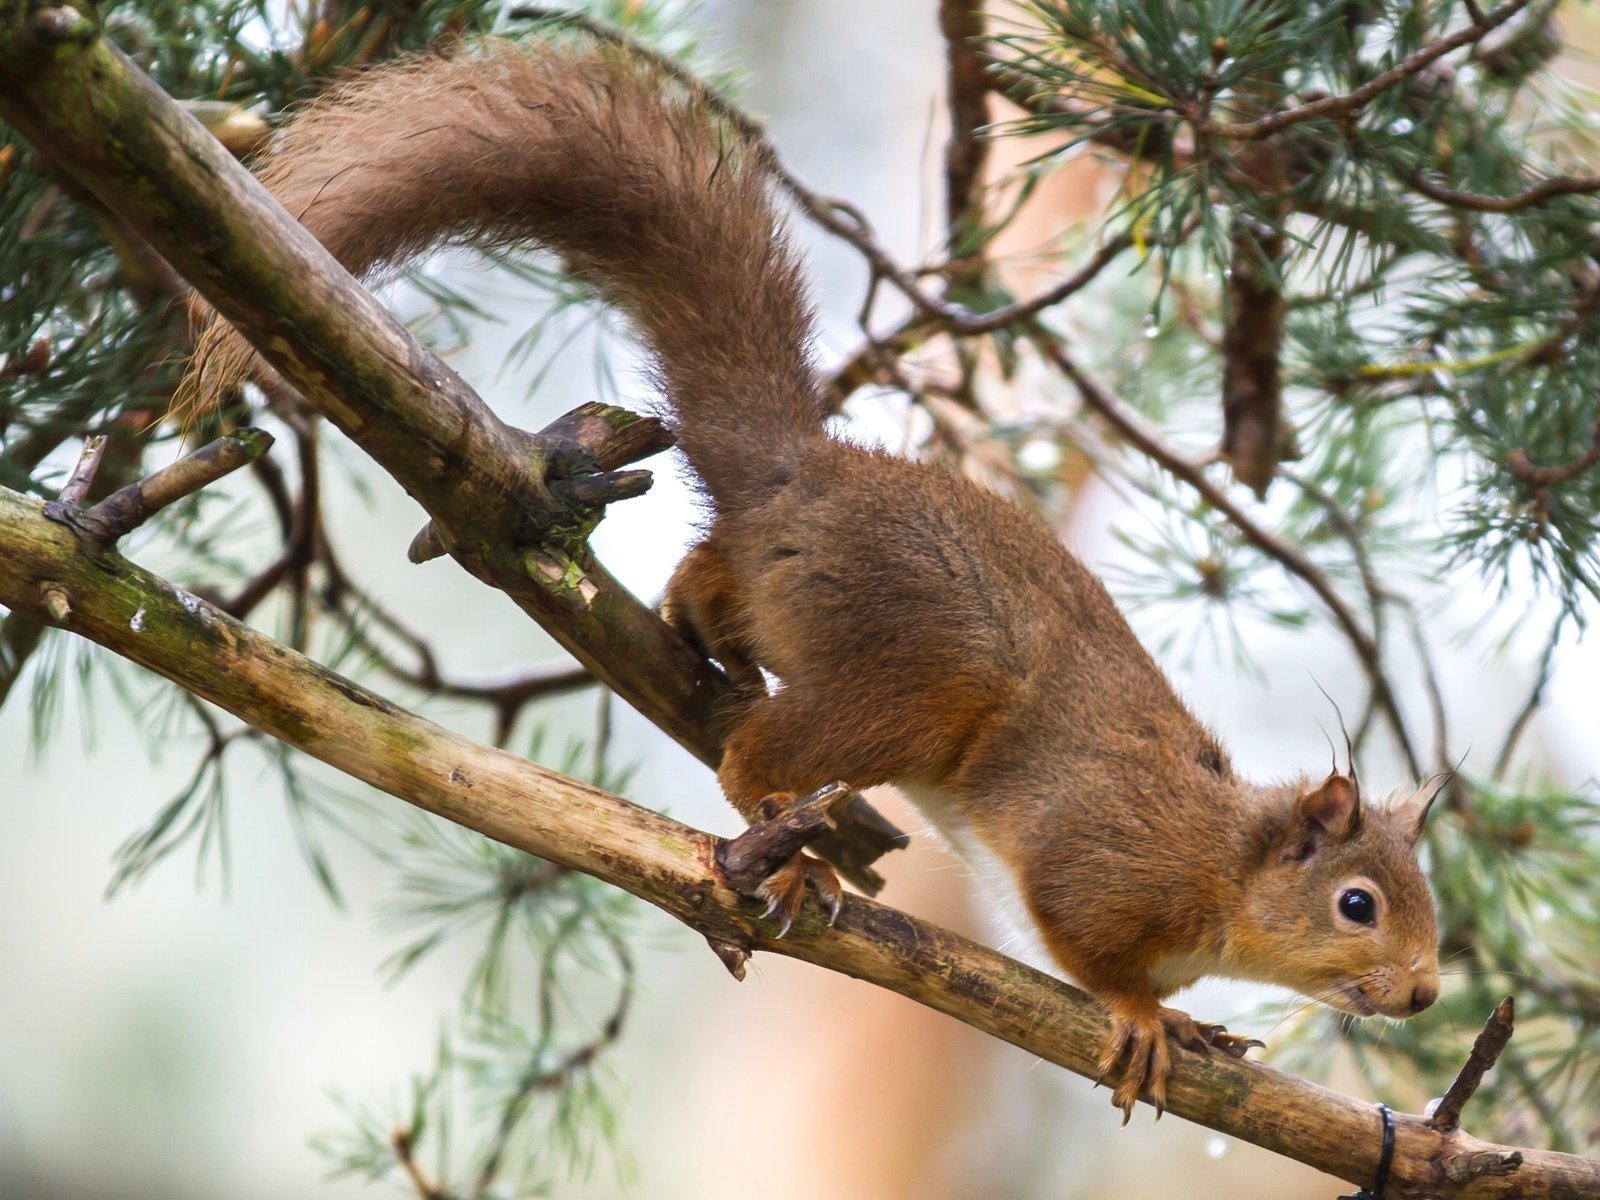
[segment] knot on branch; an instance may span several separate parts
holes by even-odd
[[[524,482],[529,492],[524,503],[524,525],[519,541],[572,554],[577,552],[603,517],[606,504],[644,494],[653,483],[651,471],[617,469],[671,447],[675,439],[659,418],[643,417],[616,406],[591,401],[574,409],[528,438],[528,475]],[[413,563],[423,563],[451,551],[450,543],[431,520],[413,539],[407,554]]]
[[[706,934],[706,940],[723,965],[737,982],[743,982],[746,976],[746,964],[752,952],[748,945],[736,942],[711,934]]]
[[[834,866],[845,879],[869,896],[876,896],[884,886],[884,877],[870,865],[889,851],[907,849],[911,837],[892,823],[874,808],[857,792],[851,792],[845,801],[834,810],[835,830],[820,835],[811,846],[812,851]]]
[[[1465,1184],[1482,1177],[1503,1177],[1516,1173],[1523,1163],[1523,1154],[1519,1151],[1484,1150],[1475,1152],[1446,1155],[1441,1158],[1439,1166],[1445,1178],[1456,1184]]]
[[[738,836],[719,845],[716,852],[716,863],[730,887],[747,896],[756,895],[762,883],[803,849],[839,827],[835,813],[855,795],[847,784],[836,781],[779,810],[770,796],[761,802],[768,815]]]

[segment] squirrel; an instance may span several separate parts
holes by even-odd
[[[1100,1078],[1122,1069],[1112,1097],[1126,1121],[1140,1096],[1164,1108],[1172,1039],[1241,1056],[1254,1042],[1160,1004],[1170,993],[1212,974],[1287,986],[1351,1015],[1408,1018],[1439,996],[1436,916],[1414,849],[1438,782],[1383,804],[1364,799],[1353,771],[1265,786],[1242,779],[1215,738],[1186,708],[1097,579],[1034,514],[940,467],[853,445],[826,431],[830,408],[812,358],[813,318],[802,269],[784,233],[763,159],[696,94],[619,48],[487,41],[366,71],[299,112],[258,168],[264,184],[351,272],[366,276],[448,241],[551,249],[632,320],[647,347],[678,443],[709,501],[710,526],[670,579],[665,608],[672,621],[728,672],[743,696],[718,772],[726,797],[749,820],[833,780],[899,786],[956,847],[1012,894],[1063,972],[1095,996],[1112,1018]],[[191,372],[205,398],[269,369],[220,321],[203,335]],[[810,890],[837,916],[842,888],[823,862],[798,854],[760,888],[785,930]]]

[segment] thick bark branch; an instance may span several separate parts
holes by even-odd
[[[957,236],[977,230],[983,221],[981,191],[989,144],[981,134],[989,122],[987,107],[988,85],[984,75],[987,61],[982,44],[985,28],[983,8],[976,0],[940,0],[939,21],[946,45],[947,105],[951,126],[945,157],[946,195],[946,223],[952,237],[951,253],[965,252],[954,243]]]
[[[1274,230],[1252,229],[1247,219],[1236,216],[1230,269],[1228,323],[1223,340],[1222,408],[1224,418],[1220,454],[1230,464],[1235,478],[1262,500],[1278,469],[1285,441],[1281,369],[1281,356],[1286,308],[1280,276],[1284,247],[1284,235]]]
[[[832,929],[809,907],[781,941],[715,873],[718,839],[510,754],[480,745],[398,708],[46,517],[38,501],[0,488],[0,603],[36,621],[58,624],[146,667],[287,743],[375,787],[509,845],[601,878],[657,906],[704,935],[726,960],[760,950],[781,953],[888,988],[1085,1076],[1093,1076],[1108,1027],[1101,1010],[1083,993],[977,944],[874,902],[850,896]],[[1371,1179],[1379,1158],[1381,1121],[1372,1106],[1264,1066],[1223,1055],[1199,1055],[1175,1046],[1168,1111],[1361,1184]],[[1395,1194],[1573,1199],[1600,1194],[1600,1162],[1544,1151],[1524,1150],[1512,1175],[1493,1174],[1517,1151],[1428,1126],[1421,1117],[1400,1117],[1392,1176]],[[67,613],[53,616],[46,595],[67,598]]]
[[[732,692],[722,675],[614,579],[580,542],[529,548],[528,521],[544,492],[545,443],[502,422],[460,378],[417,341],[190,116],[126,59],[78,11],[43,0],[0,0],[0,116],[36,144],[48,146],[52,159],[178,268],[203,296],[240,329],[270,364],[424,506],[459,562],[480,580],[503,591],[600,680],[707,764],[717,764]],[[895,843],[897,831],[860,803],[842,817],[839,835],[853,877],[871,887],[870,862]]]

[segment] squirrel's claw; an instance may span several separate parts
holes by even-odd
[[[1251,1048],[1265,1048],[1265,1043],[1258,1039],[1230,1033],[1220,1026],[1208,1027],[1211,1031],[1205,1036],[1208,1045],[1233,1057],[1244,1058]]]
[[[829,864],[808,856],[803,860],[808,881],[817,895],[818,901],[828,915],[828,924],[831,928],[837,921],[844,903],[844,890],[836,872]]]
[[[762,917],[779,920],[779,938],[786,936],[803,905],[808,884],[817,894],[818,901],[827,913],[830,927],[835,922],[842,908],[844,891],[833,869],[821,861],[804,854],[797,854],[788,862],[771,873],[755,889],[755,896],[768,903]]]
[[[1215,1049],[1234,1057],[1243,1058],[1251,1048],[1263,1048],[1265,1043],[1257,1039],[1228,1032],[1224,1025],[1199,1023],[1187,1014],[1176,1010],[1162,1008],[1162,1019],[1168,1031],[1185,1048],[1199,1052]]]
[[[1158,1010],[1131,1012],[1113,1010],[1112,1036],[1098,1066],[1099,1080],[1103,1080],[1126,1057],[1126,1064],[1112,1096],[1112,1104],[1122,1110],[1122,1124],[1126,1126],[1142,1093],[1154,1104],[1158,1120],[1166,1105],[1166,1081],[1171,1062],[1166,1040],[1166,1026]]]

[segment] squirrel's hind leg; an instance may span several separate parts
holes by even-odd
[[[677,567],[668,584],[661,616],[707,656],[717,661],[742,694],[749,696],[763,695],[767,689],[744,613],[745,605],[735,573],[713,535],[692,547]]]
[[[752,823],[780,814],[795,798],[839,779],[855,789],[902,778],[906,768],[899,758],[909,738],[888,736],[881,739],[861,736],[876,722],[890,728],[883,712],[874,710],[873,699],[850,693],[816,692],[794,685],[755,700],[742,714],[726,742],[718,778],[729,801]],[[842,889],[831,867],[802,853],[767,877],[758,893],[786,930],[802,906],[808,886],[834,915],[842,898]],[[862,748],[877,743],[879,748],[866,754]]]

